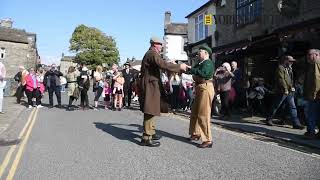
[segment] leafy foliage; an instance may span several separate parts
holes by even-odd
[[[119,60],[119,52],[116,46],[116,43],[113,37],[105,35],[103,32],[96,28],[86,26],[82,24],[75,28],[75,29],[70,40],[70,45],[69,50],[76,53],[76,60],[80,63],[84,63],[90,66],[94,67],[98,65],[102,65],[102,63],[106,63],[110,65],[114,63],[118,64]]]

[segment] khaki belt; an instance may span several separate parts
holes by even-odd
[[[208,83],[213,83],[212,80],[213,79],[208,79],[210,80],[206,80],[199,82],[195,82],[196,85]]]

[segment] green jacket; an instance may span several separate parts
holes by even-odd
[[[214,65],[212,60],[208,59],[203,61],[201,62],[203,63],[198,63],[198,64],[191,68],[190,72],[192,73],[190,74],[196,75],[206,80],[212,79],[213,78],[214,70]]]
[[[286,92],[291,92],[292,88],[294,87],[293,82],[293,81],[290,76],[287,69],[282,65],[279,65],[275,73],[275,89],[276,93],[282,94]]]
[[[313,100],[316,98],[320,99],[320,62],[316,62],[318,63],[312,64],[308,63],[306,69],[304,84],[304,98],[307,100]]]

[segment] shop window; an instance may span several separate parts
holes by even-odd
[[[3,48],[0,48],[0,59],[4,59],[6,54],[6,52],[5,48],[1,47]]]
[[[262,0],[237,0],[236,3],[236,7],[237,23],[237,27],[240,27],[247,24],[253,23],[258,20],[262,13]]]

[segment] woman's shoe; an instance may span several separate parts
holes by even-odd
[[[187,140],[192,141],[198,141],[200,138],[200,136],[196,135],[192,135],[188,138],[187,139]]]
[[[201,148],[212,148],[213,143],[211,141],[207,141],[205,142],[204,142],[197,147]]]

